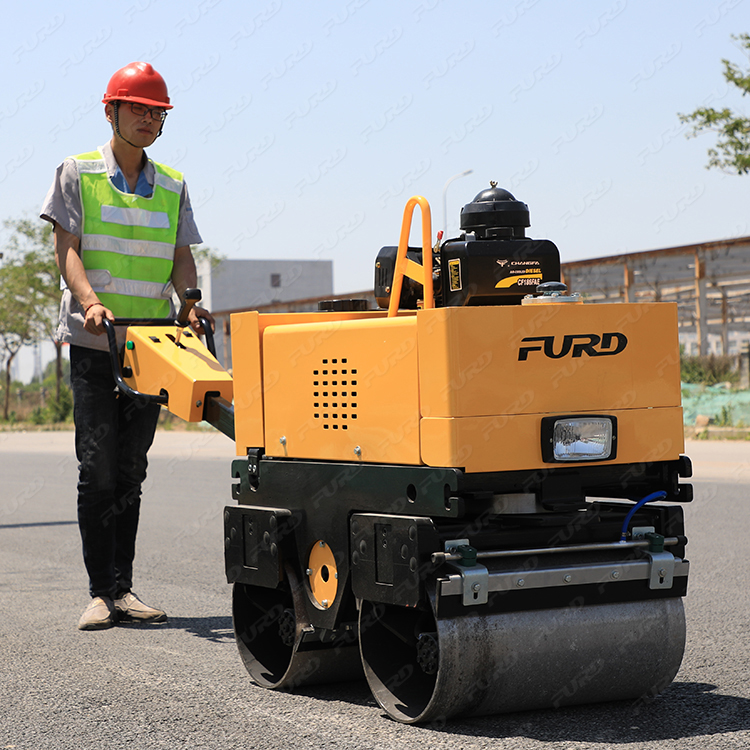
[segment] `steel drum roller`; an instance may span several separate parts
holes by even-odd
[[[253,679],[264,688],[293,689],[303,686],[358,679],[363,675],[356,639],[340,640],[324,643],[316,639],[304,613],[303,589],[289,568],[286,579],[277,590],[237,583],[233,586],[233,620],[236,639],[242,661]]]
[[[479,612],[437,620],[428,612],[365,602],[360,614],[360,646],[366,677],[377,702],[394,719],[407,723],[441,720],[458,715],[483,715],[539,708],[653,696],[671,682],[679,669],[685,645],[685,621],[682,599],[670,599],[484,615]]]

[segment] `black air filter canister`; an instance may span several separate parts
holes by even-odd
[[[525,237],[525,228],[530,226],[529,211],[527,204],[517,200],[509,191],[497,187],[497,183],[490,182],[491,187],[480,192],[471,203],[464,206],[461,212],[460,228],[466,232],[474,232],[478,238]]]

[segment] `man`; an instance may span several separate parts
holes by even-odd
[[[66,159],[58,168],[40,216],[53,223],[56,261],[66,286],[62,299],[57,339],[70,344],[71,386],[73,390],[76,454],[79,461],[78,516],[85,565],[89,576],[91,600],[79,620],[79,630],[106,629],[121,621],[164,622],[165,612],[144,603],[132,591],[132,573],[142,485],[146,475],[147,452],[153,440],[160,407],[154,404],[142,406],[115,392],[103,320],[119,317],[153,318],[168,317],[174,313],[171,297],[173,289],[181,298],[187,288],[197,286],[196,269],[189,245],[203,242],[193,220],[187,189],[181,173],[148,159],[144,152],[161,134],[170,104],[166,83],[150,64],[136,61],[114,73],[103,98],[106,118],[112,127],[112,139],[98,150]],[[201,334],[200,316],[215,324],[208,311],[194,306],[189,315],[190,325]],[[118,343],[123,344],[124,329],[118,328]]]

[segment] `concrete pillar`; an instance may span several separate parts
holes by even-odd
[[[728,300],[726,292],[724,289],[720,289],[721,293],[722,335],[722,355],[729,355],[728,307]]]
[[[701,257],[696,252],[695,259],[695,308],[696,329],[699,355],[706,356],[708,349],[708,328],[707,315],[708,311],[707,290],[707,281],[705,277],[705,263]]]
[[[742,342],[740,349],[740,374],[739,387],[742,389],[750,389],[750,342]]]
[[[625,262],[623,266],[624,274],[624,301],[630,303],[635,302],[634,285],[634,276],[632,268]]]

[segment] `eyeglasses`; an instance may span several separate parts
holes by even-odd
[[[152,119],[163,122],[166,118],[168,113],[166,109],[158,107],[150,107],[141,103],[131,102],[130,107],[133,114],[137,116],[144,116],[148,113]]]

